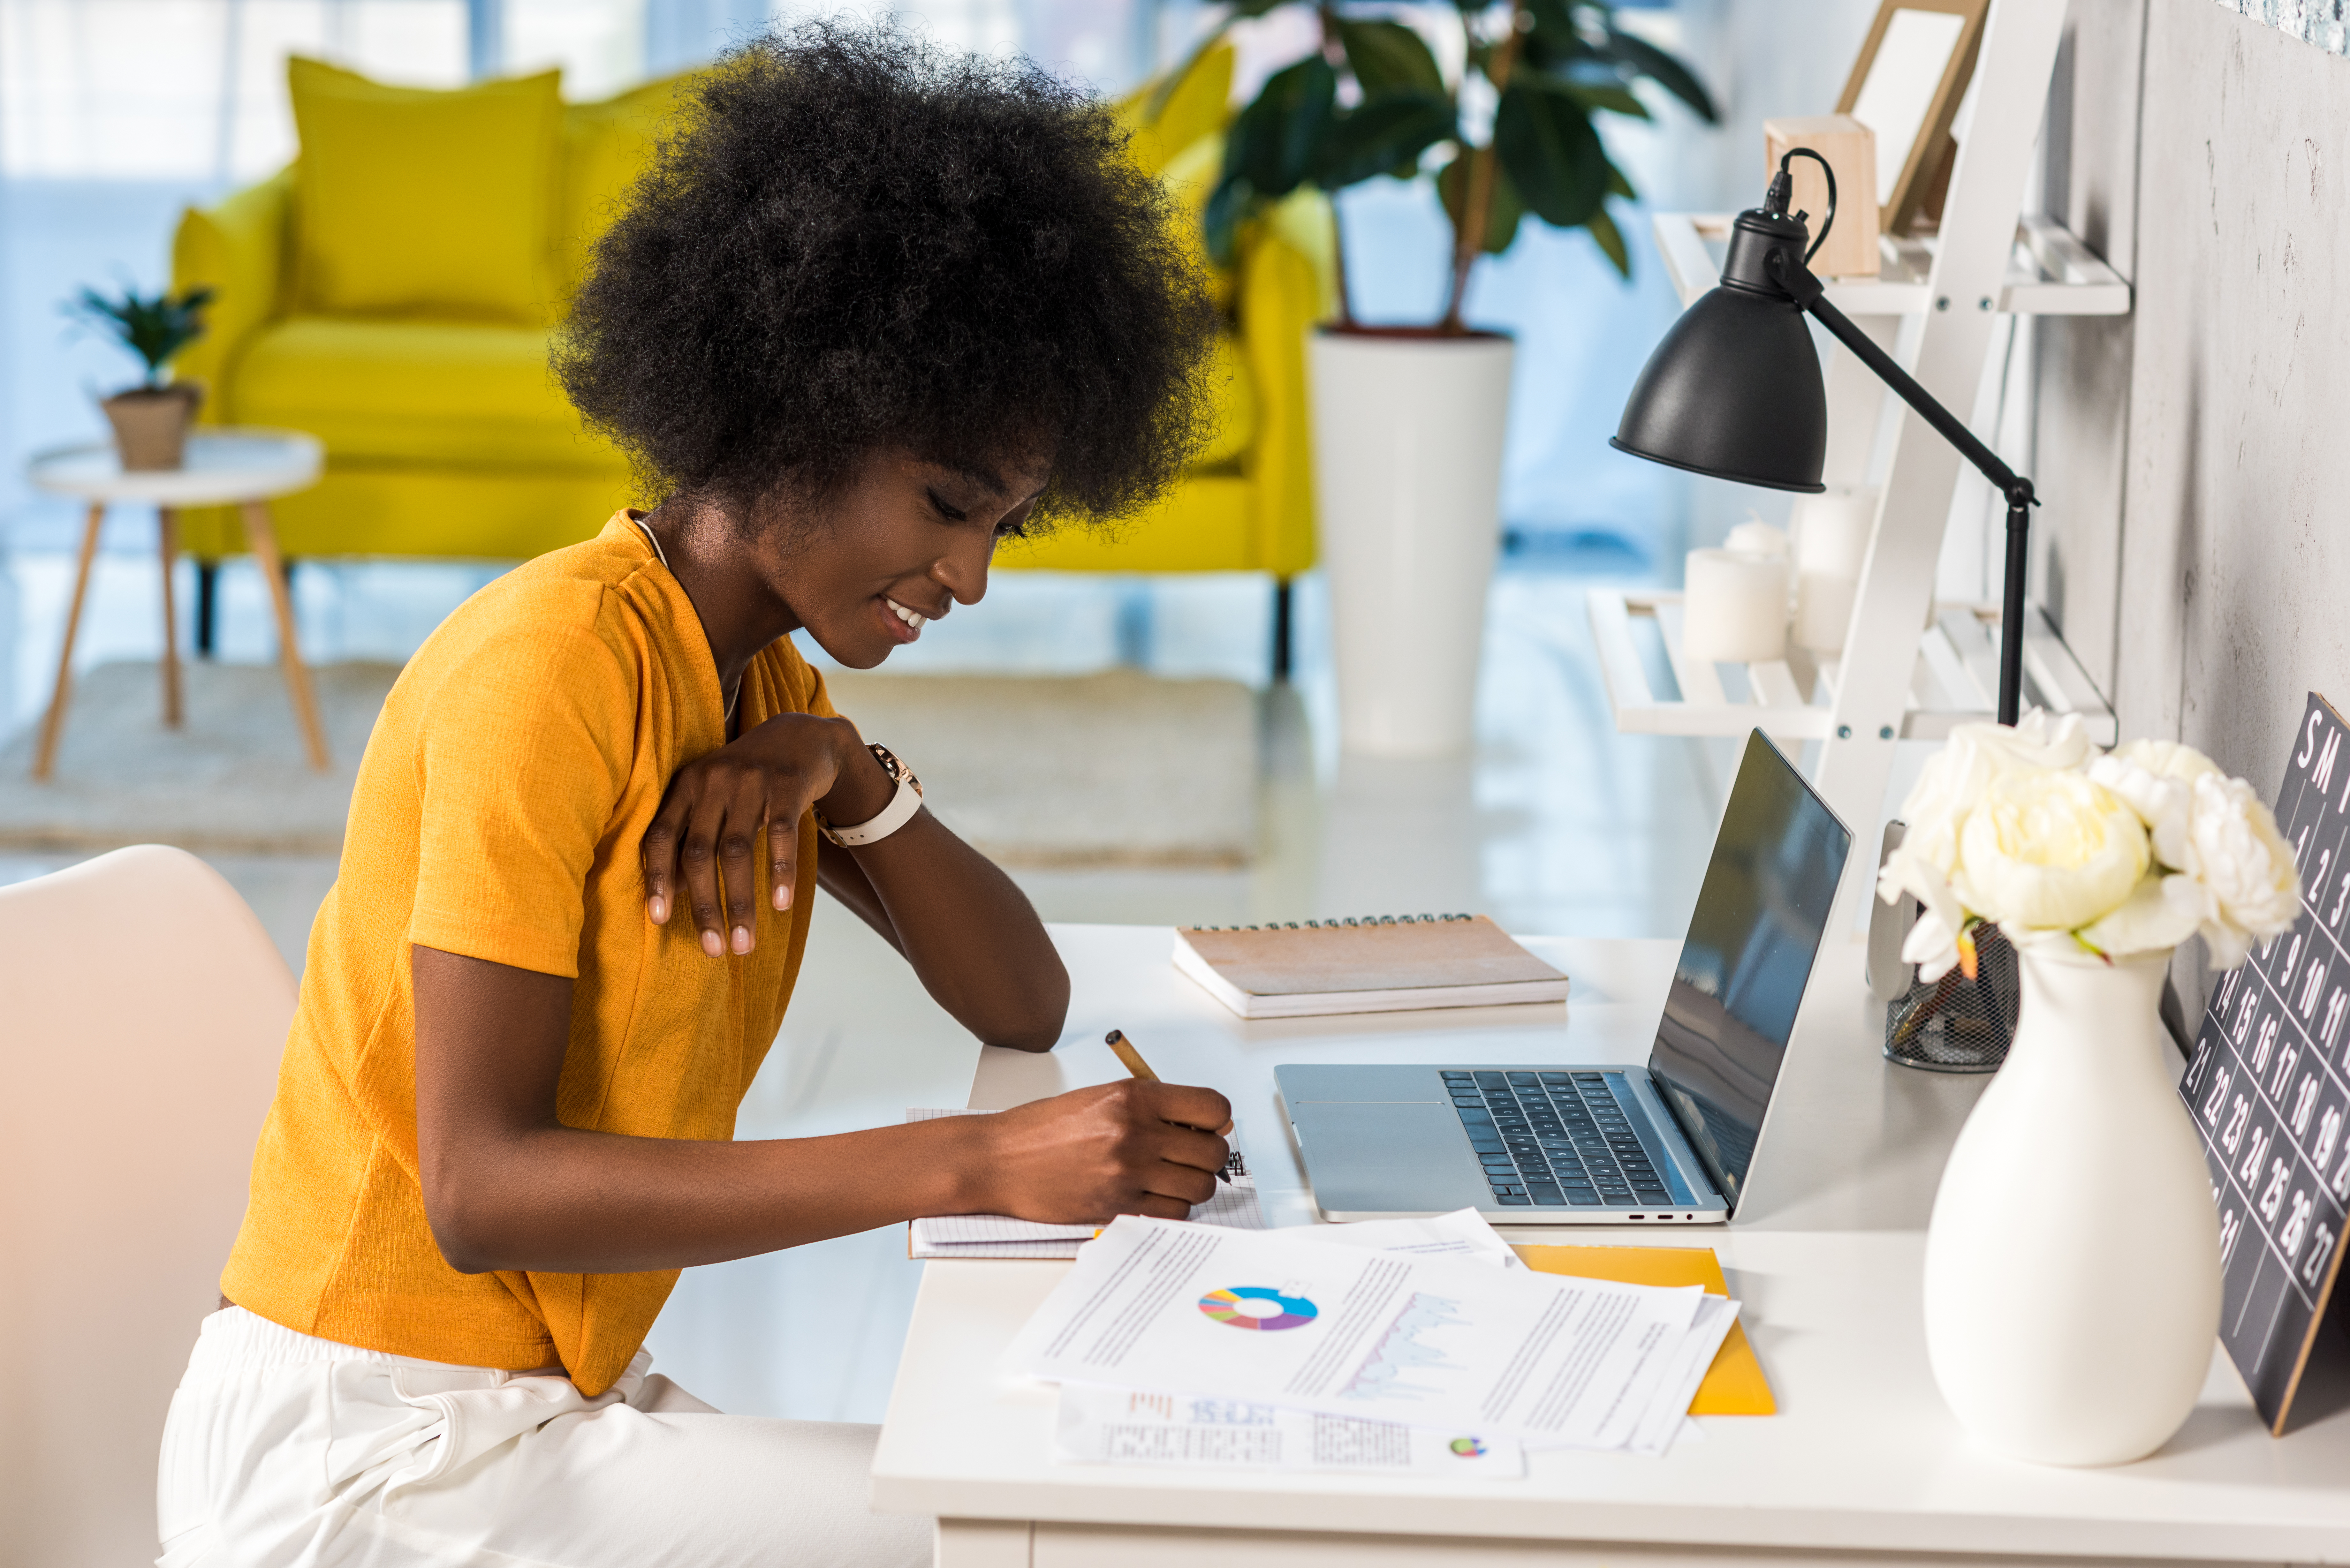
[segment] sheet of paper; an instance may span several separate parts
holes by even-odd
[[[1295,1237],[1310,1241],[1361,1248],[1400,1255],[1456,1256],[1505,1269],[1523,1269],[1526,1265],[1499,1233],[1472,1209],[1433,1217],[1286,1227],[1272,1231],[1272,1235]]]
[[[909,1254],[915,1259],[951,1258],[1076,1258],[1079,1247],[1097,1232],[1096,1225],[1055,1225],[996,1215],[962,1215],[917,1219],[910,1223]],[[1194,1207],[1189,1219],[1195,1223],[1261,1231],[1267,1228],[1261,1202],[1243,1155],[1240,1129],[1236,1127],[1231,1139],[1231,1156],[1223,1180],[1207,1201]],[[909,1122],[966,1115],[993,1113],[948,1108],[912,1108],[905,1113]]]
[[[1703,1428],[1685,1414],[1737,1315],[1739,1303],[1709,1293],[1702,1299],[1686,1334],[1659,1381],[1657,1390],[1624,1447],[1634,1452],[1660,1458],[1678,1441],[1703,1441]],[[1534,1440],[1524,1445],[1530,1449],[1586,1447],[1589,1445],[1560,1441]]]
[[[1256,1233],[1126,1216],[1089,1244],[1006,1352],[1006,1370],[1044,1379],[1227,1398],[1492,1436],[1614,1448],[1627,1445],[1670,1366],[1704,1293],[1500,1269],[1453,1256],[1399,1256],[1282,1234]]]
[[[1190,1397],[1066,1383],[1061,1387],[1054,1458],[1061,1462],[1134,1464],[1182,1468],[1409,1472],[1514,1478],[1524,1474],[1523,1446],[1512,1440],[1210,1397]]]

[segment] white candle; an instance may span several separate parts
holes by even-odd
[[[1838,653],[1843,648],[1857,591],[1858,578],[1809,571],[1800,574],[1797,583],[1794,640],[1801,646],[1822,653]]]
[[[1690,550],[1686,559],[1683,633],[1685,653],[1701,660],[1750,662],[1773,660],[1784,656],[1789,584],[1788,566],[1783,558],[1722,549]]]
[[[1794,511],[1796,576],[1794,639],[1802,646],[1825,654],[1842,651],[1877,510],[1878,492],[1875,487],[1855,487],[1799,498]]]
[[[1735,553],[1784,557],[1789,552],[1789,539],[1784,532],[1757,518],[1751,518],[1732,527],[1724,542],[1723,547]]]
[[[1878,496],[1876,487],[1858,487],[1797,498],[1794,513],[1796,566],[1799,572],[1819,572],[1834,576],[1858,577],[1874,526]]]

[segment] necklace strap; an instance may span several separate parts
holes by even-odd
[[[642,518],[633,517],[630,520],[645,536],[660,565],[674,576],[657,535]],[[742,678],[738,678],[732,691],[727,693],[722,722],[722,729],[731,726],[741,692]]]

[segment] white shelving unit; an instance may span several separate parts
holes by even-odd
[[[1619,732],[1693,736],[1742,735],[1753,726],[1786,742],[1821,742],[1814,782],[1833,809],[1864,835],[1877,822],[1898,739],[1939,739],[1958,723],[1991,717],[1995,709],[1999,607],[1934,601],[1936,568],[1963,460],[1907,405],[1877,452],[1887,389],[1840,346],[1826,363],[1829,432],[1825,477],[1828,484],[1865,484],[1882,469],[1879,509],[1841,660],[1814,663],[1797,650],[1786,660],[1735,668],[1692,661],[1682,649],[1679,593],[1592,589],[1588,606]],[[1883,240],[1880,275],[1827,281],[1827,298],[1902,362],[1934,398],[1962,413],[1973,408],[1999,315],[2126,315],[2131,287],[2055,221],[2019,214],[2065,9],[2060,0],[1992,0],[1978,55],[1974,109],[1960,143],[1937,237]],[[2116,729],[2110,704],[2036,607],[2024,647],[2025,702],[2083,715],[2093,736],[2111,744]],[[1664,213],[1653,220],[1658,244],[1684,307],[1717,284],[1730,217]],[[1659,693],[1637,647],[1634,621],[1654,621],[1679,694]],[[1854,877],[1874,876],[1874,853],[1852,857]]]

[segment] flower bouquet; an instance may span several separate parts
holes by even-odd
[[[2016,950],[2022,1003],[2012,1046],[1951,1148],[1929,1227],[1924,1275],[1926,1342],[1936,1379],[1952,1410],[1976,1437],[2014,1456],[2052,1464],[2109,1464],[2137,1459],[2167,1442],[2192,1408],[2209,1366],[2221,1302],[2218,1222],[2202,1148],[2178,1096],[2158,1007],[2172,950],[2198,933],[2221,968],[2241,964],[2252,944],[2290,929],[2301,909],[2294,857],[2251,787],[2184,744],[2141,741],[2094,754],[2077,719],[2033,711],[2012,729],[1979,723],[1957,728],[1903,805],[1908,834],[1881,871],[1880,896],[1917,898],[1922,909],[1901,955],[1929,981],[1977,969],[1979,938],[1992,926]]]
[[[2217,967],[2236,968],[2255,941],[2289,929],[2299,910],[2299,884],[2293,860],[2271,812],[2244,780],[2228,777],[2204,754],[2176,742],[2139,741],[2095,755],[2076,714],[2055,718],[2033,709],[2013,729],[1982,722],[1957,727],[1904,803],[1907,836],[1880,872],[1879,893],[1889,903],[1907,892],[1923,906],[1901,953],[1930,982],[1956,966],[1974,976],[1976,928],[1992,922],[2022,951],[2063,947],[2106,960],[2168,951],[2200,933]]]

